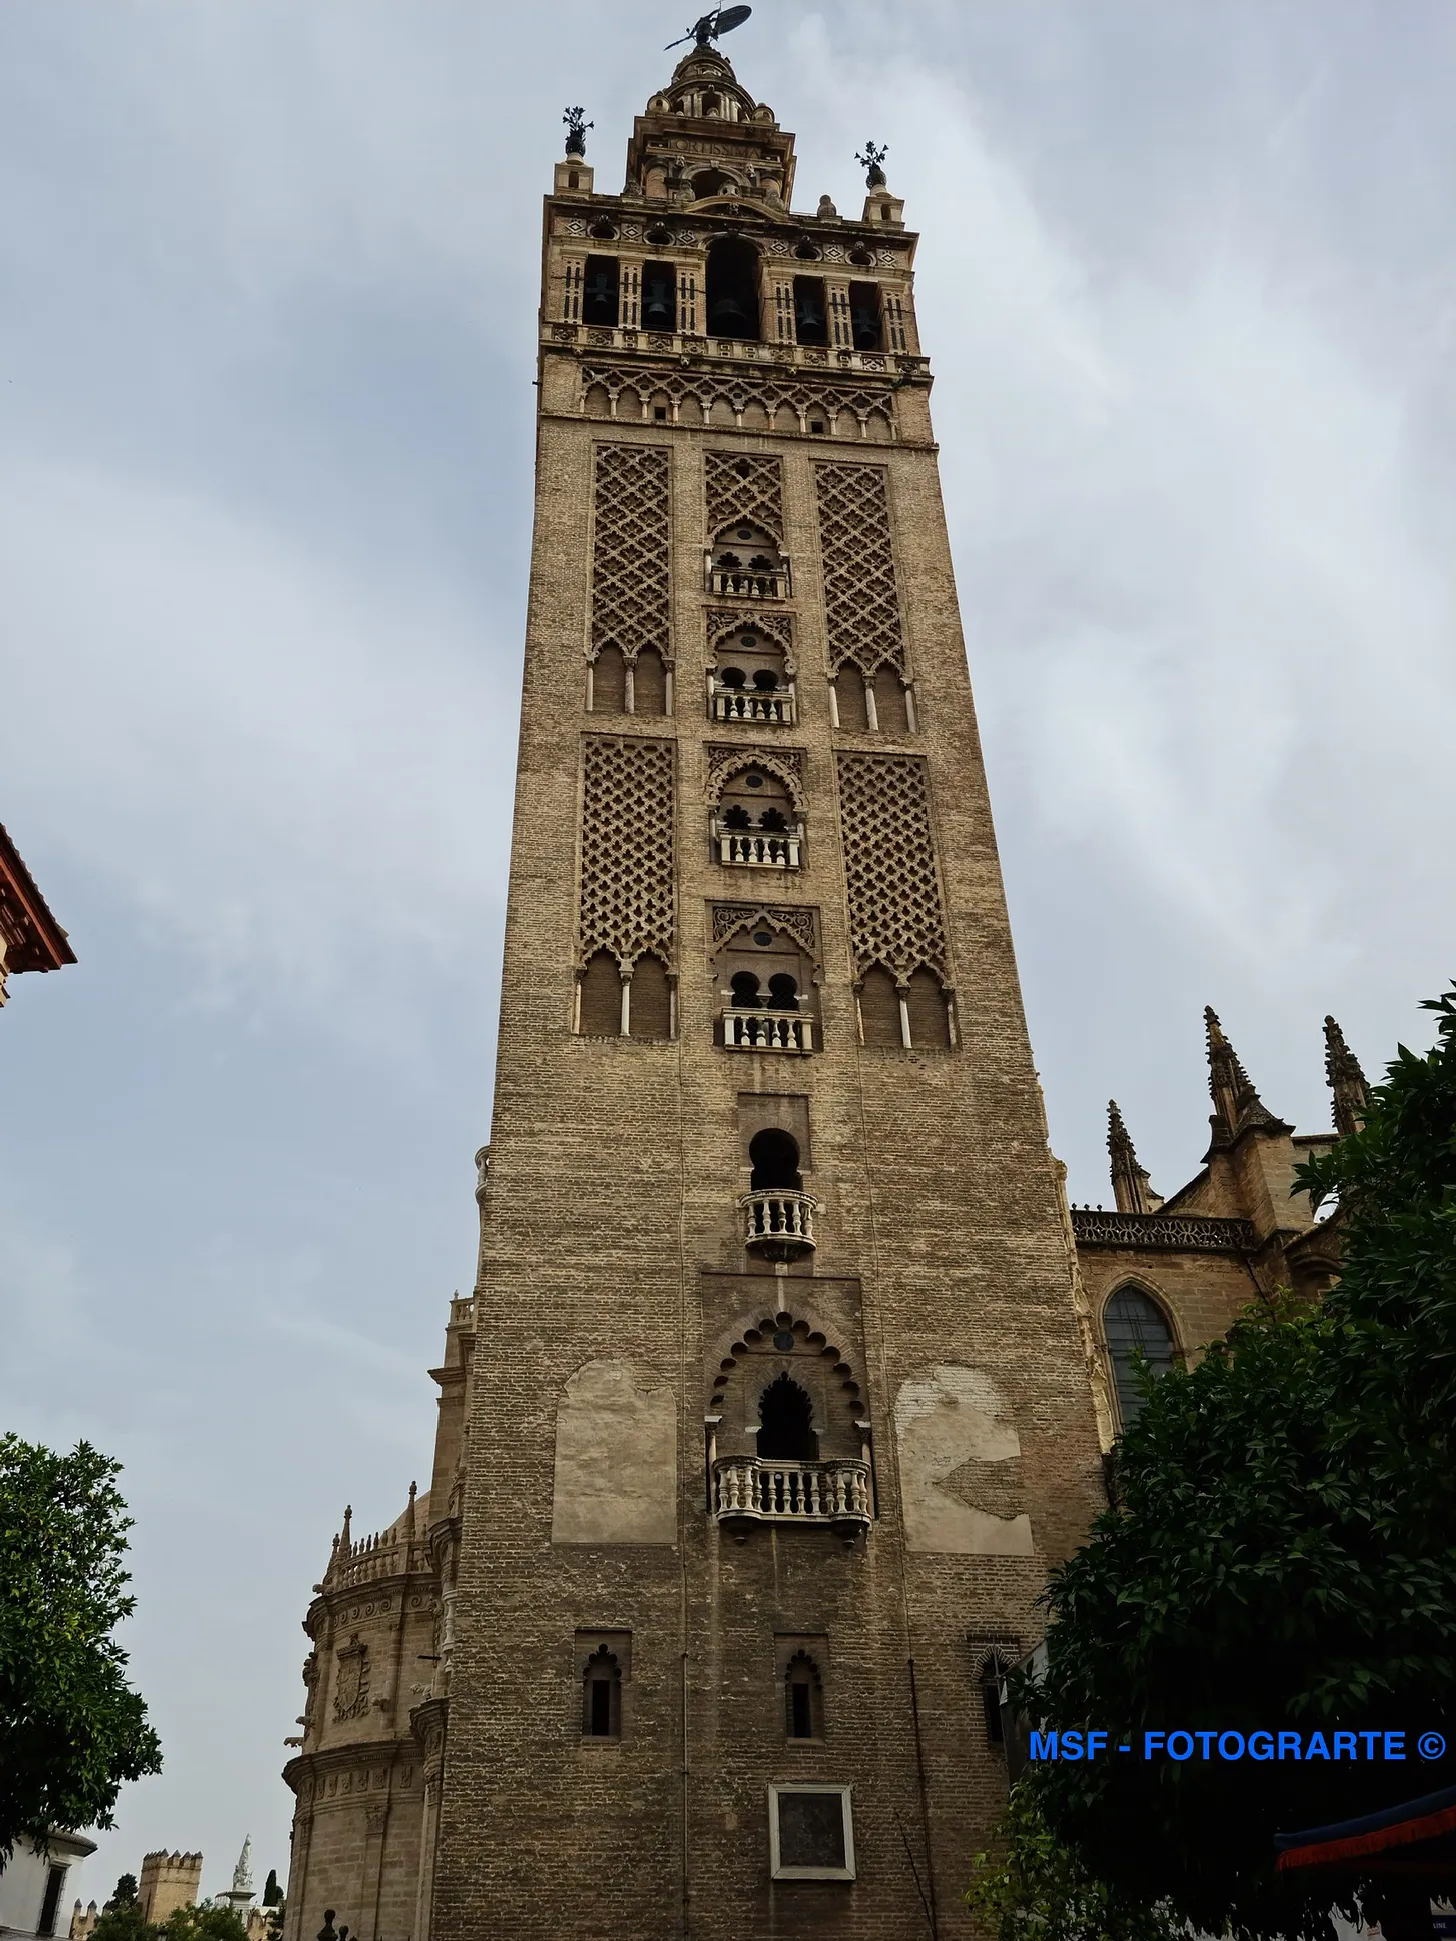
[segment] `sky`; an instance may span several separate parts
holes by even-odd
[[[388,1524],[429,1465],[436,1361],[451,1293],[474,1277],[474,1152],[488,1133],[530,518],[539,220],[569,102],[586,106],[599,187],[617,190],[631,117],[669,74],[676,14],[635,0],[523,10],[460,0],[30,0],[0,13],[0,811],[79,955],[61,975],[15,978],[0,1026],[0,1425],[58,1447],[84,1436],[124,1463],[138,1610],[122,1634],[164,1745],[164,1773],[127,1789],[79,1889],[100,1899],[148,1848],[201,1848],[213,1893],[251,1832],[257,1877],[286,1866],[291,1799],[278,1775],[302,1700],[303,1612],[348,1500],[357,1533]],[[726,46],[742,79],[799,136],[798,206],[858,206],[855,149],[875,137],[920,244],[918,296],[961,597],[1034,1048],[1074,1200],[1110,1203],[1103,1138],[1111,1094],[1162,1192],[1195,1172],[1208,1137],[1201,1008],[1212,1002],[1268,1105],[1308,1131],[1328,1126],[1320,1020],[1333,1011],[1369,1071],[1431,1035],[1418,1005],[1454,974],[1456,311],[1456,6],[1431,0],[849,0],[832,10],[764,0]]]

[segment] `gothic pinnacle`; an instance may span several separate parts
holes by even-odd
[[[1111,1164],[1111,1182],[1116,1206],[1119,1212],[1151,1212],[1163,1203],[1152,1188],[1149,1175],[1139,1164],[1134,1146],[1115,1100],[1110,1100],[1108,1107],[1108,1130],[1107,1143]]]
[[[1250,1125],[1274,1123],[1274,1117],[1263,1104],[1247,1072],[1231,1046],[1212,1007],[1205,1006],[1205,1017],[1210,1090],[1215,1108],[1212,1118],[1216,1141],[1229,1142]]]
[[[1326,1048],[1325,1071],[1332,1098],[1334,1124],[1342,1137],[1360,1130],[1368,1105],[1368,1084],[1358,1060],[1349,1048],[1340,1027],[1332,1015],[1325,1015],[1324,1032]]]

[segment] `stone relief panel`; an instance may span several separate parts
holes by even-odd
[[[885,471],[877,466],[862,464],[817,464],[813,466],[831,670],[836,672],[844,661],[851,658],[867,676],[884,663],[906,676],[905,655],[891,536]]]
[[[337,1723],[364,1716],[368,1709],[370,1682],[370,1665],[368,1648],[353,1633],[348,1645],[339,1650],[334,1699],[334,1718]]]
[[[674,752],[672,743],[627,737],[586,737],[584,742],[579,947],[580,965],[601,948],[613,953],[624,972],[647,950],[655,950],[670,964],[675,929],[674,852]]]
[[[630,663],[642,648],[650,646],[670,662],[670,456],[667,448],[641,445],[603,445],[596,447],[591,612],[591,655],[612,642]]]
[[[853,950],[857,975],[877,961],[902,979],[923,964],[948,981],[950,971],[945,920],[932,835],[928,778],[924,763],[918,757],[838,752],[837,758],[840,815]]]
[[[986,1371],[944,1363],[904,1382],[897,1393],[894,1410],[907,1544],[912,1551],[987,1556],[1033,1556],[1034,1548],[1030,1517],[1021,1509],[1020,1443],[1003,1396]]]
[[[552,1537],[556,1544],[676,1544],[676,1398],[668,1385],[656,1382],[641,1365],[625,1359],[597,1359],[586,1363],[567,1380],[557,1409]]]
[[[781,462],[779,457],[711,451],[705,452],[705,479],[708,535],[740,522],[765,529],[782,544],[784,533]]]

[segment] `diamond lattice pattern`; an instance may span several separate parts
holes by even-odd
[[[630,662],[642,648],[651,646],[669,660],[670,599],[669,594],[669,453],[665,448],[635,445],[601,445],[596,452],[592,602],[592,652],[613,641]]]
[[[657,950],[670,966],[674,933],[674,760],[671,742],[589,736],[584,742],[584,769],[579,963],[584,963],[599,947],[611,951],[625,971],[647,950]]]
[[[932,837],[928,780],[923,763],[918,758],[842,752],[837,755],[841,823],[850,915],[852,948],[859,974],[876,960],[904,979],[919,965],[927,965],[946,978],[949,971],[945,920]]]
[[[881,467],[858,464],[815,464],[814,472],[831,668],[837,671],[843,661],[853,659],[866,674],[883,664],[890,664],[904,677],[905,658],[891,537],[885,473]]]
[[[781,544],[783,537],[781,462],[776,456],[733,454],[710,450],[705,453],[705,473],[708,534],[715,537],[731,524],[751,524],[765,529]]]

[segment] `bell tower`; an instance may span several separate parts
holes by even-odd
[[[474,1353],[431,1690],[444,1741],[436,1854],[414,1941],[807,1937],[892,1941],[969,1935],[961,1892],[1007,1789],[994,1679],[1038,1640],[1035,1596],[1100,1505],[1099,1445],[1067,1221],[1027,1039],[961,634],[914,303],[915,242],[873,147],[863,208],[794,210],[795,141],[737,79],[708,18],[631,132],[621,193],[598,193],[578,110],[545,207],[535,523],[495,1104],[474,1312]]]

